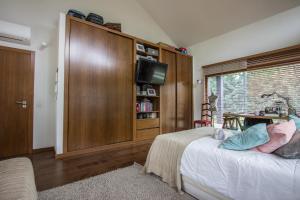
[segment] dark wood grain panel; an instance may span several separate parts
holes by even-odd
[[[76,21],[71,21],[70,28],[69,65],[68,88],[68,151],[78,150],[132,140],[132,117],[133,107],[132,103],[133,79],[133,40],[129,38],[123,37],[94,27],[87,24]]]
[[[167,73],[165,84],[161,87],[161,123],[162,133],[167,133],[176,131],[176,53],[166,50],[162,49],[161,57],[161,61],[164,63],[168,64],[168,68]]]
[[[0,111],[1,115],[0,122],[0,157],[4,157],[29,153],[32,151],[33,102],[34,64],[34,54],[33,52],[16,49],[5,47],[0,47]],[[27,107],[22,107],[22,105],[16,104],[16,101],[21,101],[23,100],[27,101]]]
[[[177,54],[177,131],[185,130],[190,129],[192,128],[193,102],[192,97],[193,99],[192,90],[192,72],[193,68],[192,67],[192,57]]]
[[[109,96],[105,106],[107,110],[106,116],[107,122],[107,131],[109,132],[108,136],[110,136],[110,143],[116,143],[133,140],[133,128],[132,124],[133,116],[133,71],[133,40],[113,33],[108,33],[108,59],[109,59],[106,77],[105,82],[106,95]]]

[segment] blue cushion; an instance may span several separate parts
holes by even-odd
[[[294,120],[296,127],[296,129],[300,129],[300,118],[294,115],[289,115],[289,120]]]
[[[246,130],[230,137],[223,141],[224,142],[219,145],[219,148],[221,148],[233,150],[244,150],[251,149],[257,146],[264,144],[269,141],[269,136],[267,131],[266,124],[257,124],[255,125],[250,127]]]

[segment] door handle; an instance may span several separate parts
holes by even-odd
[[[22,108],[27,108],[27,101],[25,100],[21,100],[23,101],[16,101],[16,104],[21,105],[22,105]]]

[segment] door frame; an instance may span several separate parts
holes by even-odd
[[[30,81],[28,84],[30,85],[30,94],[28,94],[28,101],[31,102],[28,107],[29,111],[28,121],[27,138],[27,152],[28,154],[32,154],[33,150],[33,125],[34,105],[34,82],[35,62],[35,52],[33,51],[21,49],[14,48],[0,45],[0,49],[2,50],[11,51],[22,53],[30,55],[31,62],[29,67],[31,72],[29,77]]]

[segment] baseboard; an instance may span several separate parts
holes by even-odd
[[[47,147],[45,148],[33,149],[32,152],[33,154],[45,152],[52,151],[56,150],[53,148],[55,147]]]
[[[149,144],[153,142],[153,138],[149,140],[135,141],[131,141],[119,143],[97,147],[80,150],[76,151],[68,152],[61,154],[56,154],[55,157],[57,159],[64,159],[68,158],[94,154],[106,151],[110,151],[115,150],[122,148],[127,148],[129,147],[141,145],[149,143]]]

